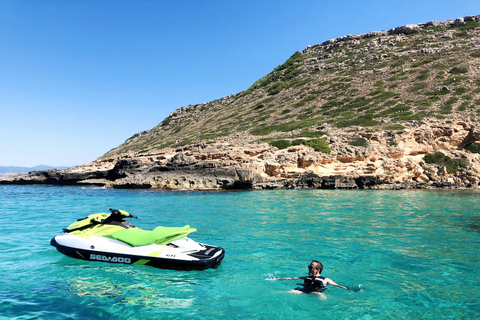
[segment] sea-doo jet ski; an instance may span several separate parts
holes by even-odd
[[[125,211],[110,209],[110,213],[100,213],[90,215],[73,223],[60,234],[51,239],[51,243],[58,251],[68,256],[79,259],[123,264],[146,265],[160,268],[186,270],[203,270],[209,268],[217,268],[223,259],[225,252],[223,248],[199,243],[192,240],[186,236],[197,229],[188,226],[180,227],[158,227],[151,231],[144,230],[123,219],[128,218],[138,218]]]

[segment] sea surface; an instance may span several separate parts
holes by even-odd
[[[363,191],[307,190],[217,192],[137,190],[115,190],[90,187],[28,186],[0,186],[0,319],[306,319],[480,319],[480,191]],[[188,224],[199,230],[189,236],[196,241],[223,247],[227,255],[219,268],[202,271],[182,271],[164,270],[146,266],[123,265],[77,260],[63,255],[50,245],[50,239],[74,221],[93,213],[108,212],[109,208],[123,209],[140,218],[133,223],[144,229],[152,229],[158,226],[182,226]],[[351,290],[330,287],[325,291],[326,300],[309,294],[295,294],[288,291],[297,287],[298,280],[272,281],[279,278],[307,275],[307,266],[313,259],[322,261],[324,268],[323,275]]]

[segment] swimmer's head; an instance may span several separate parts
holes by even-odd
[[[319,276],[323,270],[323,266],[321,262],[315,260],[314,259],[308,267],[310,276]]]

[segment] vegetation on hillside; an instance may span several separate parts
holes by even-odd
[[[431,153],[425,154],[424,159],[425,163],[430,164],[436,164],[440,165],[445,166],[446,169],[448,173],[453,173],[458,172],[459,168],[465,168],[467,167],[467,163],[462,159],[453,159],[447,156],[441,152],[437,152],[432,154]]]
[[[480,115],[480,48],[480,23],[468,20],[465,24],[457,27],[445,24],[432,24],[410,34],[384,34],[353,37],[312,46],[294,54],[282,64],[241,93],[206,103],[181,108],[177,110],[150,131],[134,136],[117,148],[110,151],[106,156],[130,151],[147,152],[168,147],[177,147],[202,141],[207,142],[241,132],[252,137],[252,141],[265,141],[280,148],[298,144],[308,145],[327,153],[329,148],[324,139],[307,135],[317,132],[322,124],[327,123],[338,128],[360,126],[370,130],[398,130],[420,122],[426,117],[446,118],[455,113],[462,113],[474,117]],[[351,142],[362,146],[361,140]]]

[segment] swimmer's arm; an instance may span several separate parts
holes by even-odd
[[[336,283],[332,280],[328,278],[323,279],[325,280],[327,284],[331,284],[331,285],[335,286],[348,290],[348,288],[344,286],[342,286]]]
[[[286,278],[273,279],[276,280],[288,280],[301,279],[305,279],[305,277],[284,277]]]

